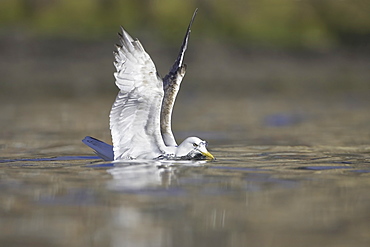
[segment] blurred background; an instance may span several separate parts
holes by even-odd
[[[307,90],[317,93],[354,93],[367,94],[370,88],[370,45],[370,5],[368,1],[354,0],[301,0],[191,0],[187,1],[173,0],[139,0],[135,1],[123,0],[1,0],[0,5],[0,93],[2,97],[20,98],[44,95],[55,97],[78,97],[108,94],[116,91],[113,81],[112,51],[117,40],[116,34],[121,24],[134,37],[138,37],[155,62],[160,73],[165,76],[176,56],[190,18],[195,8],[200,8],[194,24],[186,60],[189,67],[187,77],[191,82],[186,83],[185,91],[194,87],[217,93],[227,93],[244,96],[248,94],[288,92],[307,95]]]
[[[60,134],[71,136],[65,143],[73,141],[80,147],[80,139],[89,134],[110,141],[108,125],[109,110],[117,92],[114,82],[113,50],[121,24],[133,37],[138,38],[154,61],[160,74],[164,76],[172,65],[177,55],[188,24],[195,9],[200,8],[194,23],[185,60],[188,66],[187,73],[175,106],[174,117],[174,130],[180,138],[198,130],[205,139],[221,139],[234,133],[234,138],[241,138],[255,144],[265,138],[269,144],[283,142],[294,143],[292,139],[287,138],[295,125],[301,127],[296,136],[301,136],[307,132],[306,139],[297,143],[313,143],[306,140],[311,136],[303,122],[309,124],[312,119],[331,119],[330,128],[340,128],[340,123],[349,118],[357,118],[356,122],[348,122],[348,128],[368,130],[369,122],[358,118],[368,112],[370,105],[370,1],[354,0],[143,0],[131,1],[127,0],[0,0],[0,102],[2,139],[23,142],[37,139],[37,143],[29,141],[26,147],[37,147],[47,139],[60,139]],[[319,128],[316,142],[321,144],[327,140],[321,133],[329,133],[325,128]],[[274,129],[281,136],[275,137],[266,128],[272,127],[288,127],[283,135],[282,128]],[[359,143],[364,143],[369,136],[361,135]],[[213,135],[207,136],[204,131],[213,131]],[[4,141],[4,146],[9,147],[9,142]]]

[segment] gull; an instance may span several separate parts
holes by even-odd
[[[123,161],[128,160],[175,160],[214,159],[213,155],[207,151],[207,142],[197,137],[187,137],[179,146],[174,137],[171,127],[171,121],[173,106],[186,70],[184,62],[184,57],[187,47],[192,24],[197,12],[196,8],[188,27],[178,57],[168,73],[164,78],[160,77],[151,58],[137,38],[133,39],[121,26],[121,31],[118,35],[120,44],[116,46],[114,66],[117,70],[114,74],[116,86],[120,89],[110,112],[110,127],[113,146],[89,136],[84,138],[82,142],[94,149],[95,153],[105,160]]]

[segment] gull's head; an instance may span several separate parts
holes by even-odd
[[[183,141],[178,147],[176,152],[176,156],[178,157],[192,159],[204,159],[213,160],[215,159],[213,155],[207,150],[207,142],[197,137],[189,137]]]

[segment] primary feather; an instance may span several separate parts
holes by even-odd
[[[190,22],[177,58],[170,71],[163,79],[164,97],[162,106],[161,111],[161,131],[165,144],[169,146],[177,146],[177,143],[174,137],[171,126],[171,121],[173,108],[182,80],[185,75],[186,70],[186,66],[183,62],[188,43],[189,38],[192,24],[195,18],[197,12],[197,8],[194,13]]]

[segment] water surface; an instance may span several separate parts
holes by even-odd
[[[337,104],[313,101],[293,101],[278,99],[220,99],[212,102],[195,97],[192,105],[198,103],[209,110],[198,109],[194,110],[190,104],[177,104],[174,127],[179,140],[189,135],[197,135],[209,141],[209,148],[218,160],[211,163],[181,162],[112,163],[99,160],[79,141],[86,135],[92,135],[109,142],[108,115],[111,99],[95,101],[42,101],[22,104],[16,103],[4,104],[2,108],[2,122],[0,172],[0,246],[228,246],[367,246],[370,242],[370,159],[368,102],[354,105],[344,102]]]

